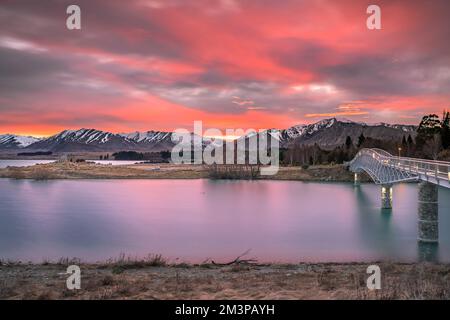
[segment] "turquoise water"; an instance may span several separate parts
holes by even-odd
[[[440,242],[438,246],[419,246],[417,242],[417,184],[400,184],[394,186],[394,205],[392,213],[381,212],[379,187],[372,184],[364,184],[358,188],[346,183],[309,183],[290,181],[221,181],[199,180],[70,180],[40,181],[0,179],[0,258],[39,262],[44,259],[57,259],[61,257],[77,257],[91,262],[116,257],[121,253],[140,256],[150,253],[159,253],[173,260],[199,262],[209,258],[219,261],[232,259],[251,248],[250,256],[262,261],[294,262],[305,261],[348,261],[389,260],[404,261],[431,260],[450,261],[450,190],[440,190]]]

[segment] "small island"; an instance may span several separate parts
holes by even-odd
[[[216,178],[211,166],[203,165],[179,164],[160,163],[156,164],[150,163],[141,163],[126,165],[99,164],[87,161],[57,161],[52,163],[40,164],[24,167],[9,167],[0,169],[0,178],[45,180],[50,179],[189,179]],[[336,182],[349,182],[353,181],[353,174],[346,169],[343,165],[317,165],[313,166],[282,166],[276,175],[263,176],[259,175],[253,179],[266,180],[286,180]],[[237,179],[249,179],[246,175],[242,177],[236,174],[232,178]],[[224,178],[231,178],[228,175]],[[364,181],[369,181],[368,177]]]

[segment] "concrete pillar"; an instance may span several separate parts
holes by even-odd
[[[354,173],[354,184],[355,186],[359,186],[360,184],[360,174],[358,173]]]
[[[419,182],[418,203],[418,241],[423,242],[438,242],[438,186],[427,182]]]
[[[381,201],[382,203],[381,208],[384,209],[392,209],[392,203],[393,191],[392,184],[386,184],[381,186]]]

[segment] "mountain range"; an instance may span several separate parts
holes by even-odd
[[[0,135],[0,150],[13,151],[22,150],[33,152],[37,151],[68,152],[97,152],[132,151],[158,151],[169,150],[175,145],[171,140],[172,132],[152,131],[125,133],[114,133],[93,129],[82,129],[77,130],[66,130],[47,138],[39,138],[9,134]],[[364,136],[383,140],[400,140],[405,136],[411,135],[414,139],[417,127],[412,125],[394,125],[383,123],[369,124],[334,118],[322,120],[312,124],[298,125],[280,131],[278,136],[282,147],[288,147],[293,144],[304,145],[310,145],[317,144],[323,148],[330,149],[343,144],[349,135],[355,142],[362,133]]]
[[[335,118],[325,119],[315,123],[307,125],[299,125],[280,131],[280,139],[281,145],[286,147],[293,144],[308,145],[312,145],[316,144],[325,149],[330,149],[344,144],[348,135],[353,141],[357,141],[359,136],[362,134],[366,137],[382,140],[401,141],[404,135],[407,138],[409,134],[413,139],[416,135],[417,126],[411,125],[391,124],[383,123],[369,124],[361,122],[355,122],[343,119],[339,120]]]

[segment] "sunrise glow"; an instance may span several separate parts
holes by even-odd
[[[421,1],[408,1],[408,8],[399,1],[379,1],[383,9],[383,29],[373,31],[366,28],[366,1],[297,1],[223,1],[145,1],[131,0],[124,7],[122,1],[94,2],[78,1],[84,12],[83,29],[69,32],[64,25],[64,4],[40,4],[10,1],[1,6],[0,51],[1,59],[0,132],[40,136],[50,135],[65,129],[94,128],[116,132],[139,130],[173,130],[180,127],[190,128],[194,120],[202,120],[205,126],[219,128],[284,128],[301,123],[310,123],[325,117],[346,117],[356,121],[418,123],[423,113],[437,113],[448,106],[450,96],[448,86],[450,80],[448,31],[449,21],[443,3],[425,7]]]

